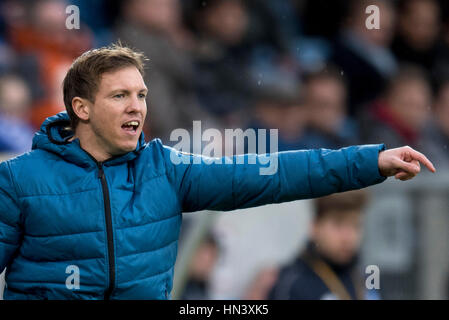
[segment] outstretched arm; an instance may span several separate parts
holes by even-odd
[[[230,210],[308,198],[313,198],[339,192],[362,188],[384,181],[387,175],[381,173],[379,165],[379,153],[385,149],[384,144],[352,146],[336,150],[320,149],[289,151],[276,153],[278,163],[276,172],[271,175],[261,175],[260,170],[263,166],[258,155],[242,155],[229,158],[233,164],[206,164],[202,162],[195,164],[195,160],[202,160],[203,156],[182,153],[163,145],[163,151],[169,176],[178,192],[183,211],[216,210]],[[382,168],[387,170],[391,167],[401,168],[396,161],[391,162],[391,151],[383,155]],[[248,164],[249,157],[256,157],[256,164]],[[172,159],[187,160],[175,165]],[[238,159],[243,160],[244,164],[238,164]]]

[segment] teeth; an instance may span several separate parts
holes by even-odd
[[[131,121],[124,124],[127,126],[137,126],[140,124],[136,121]]]

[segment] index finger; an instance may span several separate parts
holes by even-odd
[[[433,164],[432,163],[426,156],[419,152],[413,149],[412,148],[410,153],[413,159],[417,160],[422,163],[432,172],[436,172],[436,170]]]

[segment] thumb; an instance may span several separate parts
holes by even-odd
[[[412,160],[411,163],[417,166],[418,170],[418,173],[420,171],[421,167],[420,162],[417,160]]]

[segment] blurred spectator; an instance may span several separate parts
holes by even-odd
[[[218,245],[214,237],[210,233],[200,245],[192,258],[187,282],[182,295],[180,299],[187,300],[205,300],[210,299],[209,291],[209,279],[218,257]]]
[[[433,107],[433,113],[431,119],[423,131],[423,135],[419,145],[421,152],[425,153],[432,162],[441,170],[449,170],[449,78],[445,78],[438,86]]]
[[[67,15],[65,11],[68,4],[64,1],[58,0],[39,0],[27,5],[25,12],[20,11],[16,15],[26,15],[23,19],[14,20],[12,16],[8,21],[8,33],[13,49],[21,55],[33,55],[37,60],[37,70],[27,70],[27,78],[37,72],[38,76],[37,81],[33,86],[42,87],[43,95],[38,97],[37,110],[33,111],[34,126],[39,128],[42,120],[64,109],[62,99],[54,99],[56,90],[61,91],[61,76],[74,59],[89,48],[92,40],[90,30],[84,25],[78,30],[70,30],[66,28],[66,21]],[[29,82],[34,80],[29,78]],[[50,101],[50,103],[41,103]]]
[[[266,46],[270,47],[281,55],[287,55],[290,49],[291,43],[294,39],[300,36],[301,32],[301,21],[297,12],[297,5],[296,1],[288,0],[267,1],[265,0],[247,0],[244,2],[248,5],[250,20],[249,18],[248,39],[252,44],[252,46]]]
[[[305,78],[304,85],[300,88],[298,81],[293,81],[261,86],[255,94],[252,116],[253,120],[249,124],[250,128],[265,129],[278,129],[278,150],[317,148],[326,148],[333,149],[358,143],[358,133],[356,123],[346,115],[346,87],[342,76],[333,67],[329,67],[324,70],[308,74]]]
[[[30,103],[30,92],[24,81],[20,78],[14,75],[5,75],[0,78],[0,152],[16,153],[19,154],[30,150],[34,132],[28,123]]]
[[[191,128],[193,120],[205,120],[209,117],[200,108],[194,94],[193,80],[195,79],[193,71],[193,61],[190,53],[192,37],[181,24],[181,8],[178,0],[132,0],[123,3],[123,15],[117,26],[117,35],[123,43],[144,52],[150,60],[145,80],[149,88],[149,110],[144,130],[147,137],[158,137],[167,141],[171,131],[177,128]]]
[[[89,30],[85,25],[78,30],[74,29],[70,30],[66,28],[66,21],[67,15],[65,11],[68,3],[62,0],[39,0],[34,2],[26,7],[25,18],[19,22],[12,20],[10,25],[8,26],[10,39],[15,49],[20,52],[25,51],[32,52],[39,55],[43,60],[43,66],[50,62],[64,60],[71,60],[90,48],[91,40],[91,35]]]
[[[438,51],[438,36],[441,28],[440,11],[438,4],[435,0],[400,0],[398,6],[397,33],[392,45],[392,49],[397,58],[402,62],[413,63],[429,69],[433,67]]]
[[[120,3],[123,1],[121,0],[70,0],[70,5],[77,5],[80,11],[80,18],[81,22],[89,26],[92,31],[94,37],[93,42],[93,47],[99,47],[106,46],[115,41],[114,35],[112,31],[113,29],[113,25],[119,14]]]
[[[14,63],[13,52],[11,49],[1,36],[0,37],[0,74],[7,73],[11,67],[12,64]]]
[[[269,294],[270,299],[312,300],[357,299],[368,299],[367,291],[364,287],[364,280],[357,267],[358,252],[362,236],[362,213],[368,198],[365,190],[357,190],[339,194],[335,194],[325,197],[316,200],[316,214],[311,226],[309,243],[304,251],[291,263],[281,269],[276,283]]]
[[[373,143],[382,142],[386,144],[388,148],[392,148],[404,145],[416,146],[418,142],[421,132],[427,121],[429,116],[432,96],[430,87],[425,73],[419,68],[412,66],[406,66],[391,81],[385,94],[385,97],[379,99],[370,106],[365,115],[361,117],[361,132],[363,143]]]
[[[432,78],[433,83],[432,83],[434,87],[438,86],[442,78],[446,78],[449,73],[449,2],[442,0],[439,1],[439,6],[441,9],[440,16],[441,14],[441,24],[439,36],[435,41],[437,44],[436,56],[433,58],[435,59],[432,65],[432,70],[429,70],[430,75]]]
[[[362,105],[374,99],[384,90],[389,78],[396,72],[397,66],[396,60],[389,48],[394,31],[395,15],[394,8],[388,0],[375,2],[380,12],[380,29],[368,29],[365,23],[368,16],[365,12],[366,7],[372,4],[372,1],[366,0],[353,0],[341,34],[334,45],[333,62],[340,67],[343,73],[348,80],[349,90],[349,111],[351,115],[355,115],[361,110],[358,110]]]
[[[311,148],[325,148],[334,149],[358,143],[358,133],[356,123],[347,116],[347,92],[344,77],[334,68],[331,66],[320,71],[308,74],[305,79],[304,84],[305,105],[308,111],[309,126],[308,137]]]
[[[308,113],[302,97],[299,92],[299,85],[296,81],[282,86],[263,86],[256,94],[251,114],[252,119],[248,126],[254,129],[278,129],[278,150],[281,151],[295,149],[306,149],[309,145],[306,133],[308,122]],[[267,131],[267,144],[266,148],[262,153],[269,152],[274,147],[269,139],[269,131]],[[258,153],[262,152],[258,149]]]
[[[57,113],[65,110],[65,108],[63,100],[62,83],[65,76],[71,65],[67,63],[65,64],[62,63],[54,67],[53,75],[50,81],[47,86],[47,92],[46,96],[42,99],[38,99],[34,105],[31,111],[31,123],[36,130],[38,130],[47,117],[51,116]]]
[[[11,1],[0,2],[0,73],[7,73],[10,66],[13,62],[13,52],[6,41],[7,21],[8,17],[12,16],[11,12],[14,12],[14,8]],[[23,5],[22,8],[23,10]]]
[[[233,117],[234,114],[248,107],[253,83],[250,72],[251,58],[251,53],[248,46],[247,40],[249,21],[249,13],[244,1],[236,0],[223,1],[219,0],[209,0],[207,1],[196,1],[196,8],[193,20],[193,26],[199,41],[195,53],[196,71],[193,77],[200,102],[204,107],[223,121],[225,127],[232,126],[240,117]]]
[[[214,269],[211,280],[211,293],[213,299],[243,299],[249,295],[263,295],[275,275],[271,266],[282,265],[293,259],[305,244],[307,233],[307,227],[310,222],[312,214],[312,200],[302,200],[280,204],[276,204],[240,210],[233,212],[216,213],[217,217],[213,229],[220,247],[220,256]],[[255,282],[257,277],[263,282],[260,286]]]
[[[35,54],[26,52],[19,52],[12,46],[11,39],[11,30],[24,28],[27,23],[29,9],[24,1],[5,0],[5,1],[0,2],[0,23],[2,26],[2,34],[0,37],[0,73],[12,73],[20,75],[27,83],[30,89],[33,98],[43,95],[43,88],[39,74],[39,59]]]

